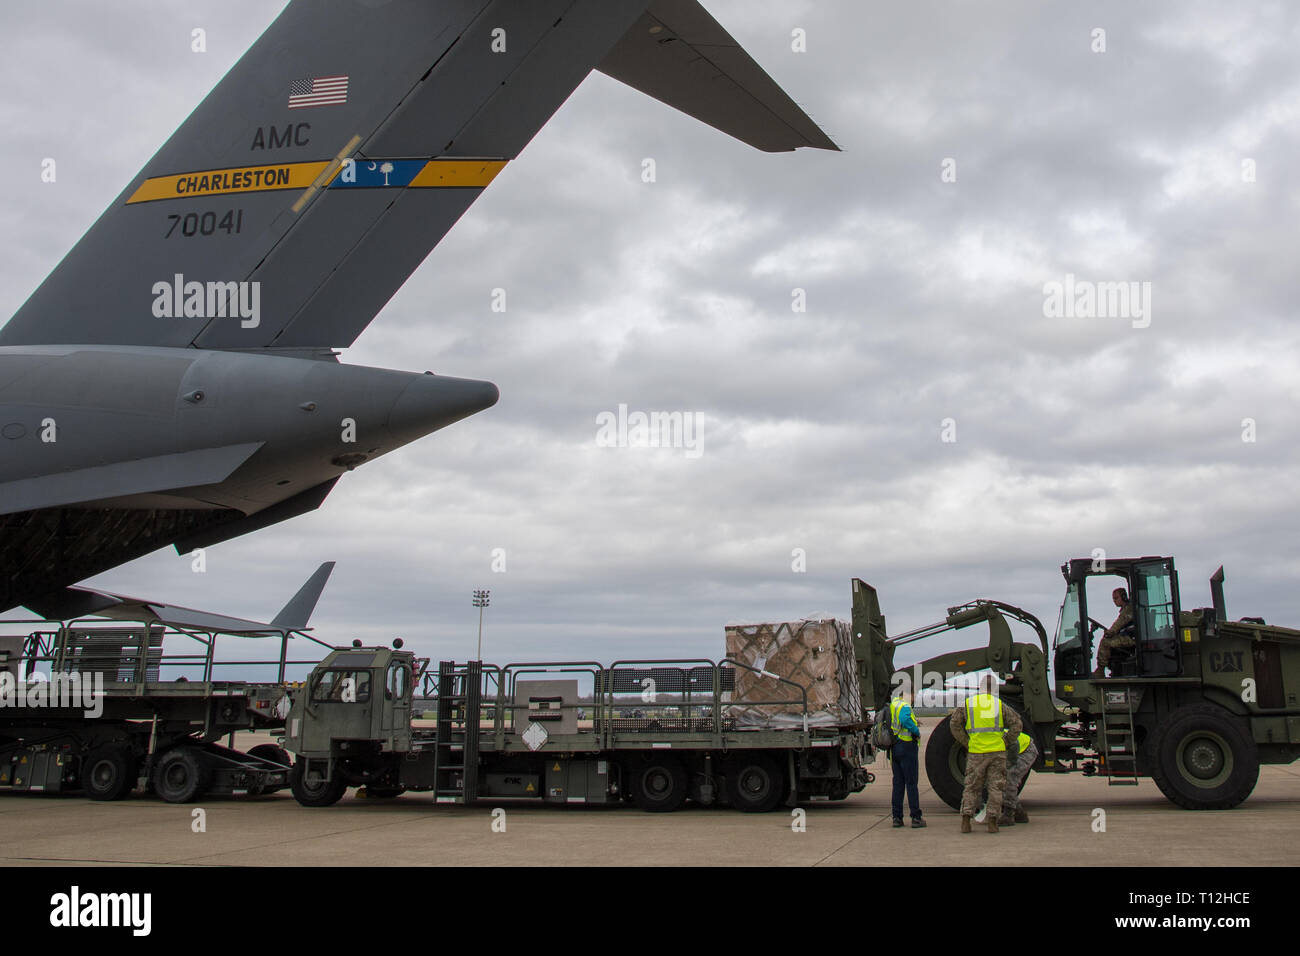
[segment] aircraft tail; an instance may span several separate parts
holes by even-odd
[[[272,627],[284,630],[300,630],[306,627],[321,594],[335,566],[335,562],[329,561],[323,563],[303,585],[271,622]]]
[[[489,183],[513,160],[594,67],[763,150],[835,146],[694,0],[293,0],[0,332],[0,346],[72,344],[278,350],[321,358],[350,345]]]
[[[835,144],[696,0],[656,0],[595,68],[606,74],[762,151],[775,152],[810,147],[839,151]]]

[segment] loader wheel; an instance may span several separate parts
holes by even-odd
[[[957,745],[946,718],[936,725],[925,742],[925,762],[927,778],[936,795],[954,810],[960,810],[962,795],[964,789],[967,752],[963,747]]]
[[[633,802],[644,812],[668,812],[678,809],[688,796],[688,778],[679,760],[672,757],[660,757],[656,755],[634,764],[628,768]]]
[[[195,801],[205,795],[211,781],[210,767],[200,752],[195,747],[179,746],[165,753],[158,762],[153,772],[153,786],[155,793],[165,801],[171,803],[187,803]]]
[[[729,802],[736,809],[746,812],[770,812],[780,803],[785,793],[784,775],[776,761],[766,754],[759,752],[751,754],[739,755],[729,762],[726,774],[726,783]]]
[[[247,751],[247,755],[281,765],[291,770],[293,762],[292,758],[286,750],[274,744],[260,744]],[[277,786],[258,787],[255,792],[249,791],[254,795],[268,795],[278,792],[285,788]]]
[[[1153,780],[1168,799],[1185,809],[1200,810],[1229,809],[1241,803],[1251,794],[1258,779],[1259,761],[1257,748],[1240,721],[1220,707],[1210,704],[1194,704],[1179,709],[1152,735],[1150,764]]]
[[[131,752],[125,748],[107,744],[96,749],[83,759],[81,765],[82,786],[87,797],[96,801],[110,801],[122,799],[134,789],[136,782],[136,774]]]
[[[952,735],[948,719],[944,716],[931,733],[926,746],[925,761],[927,777],[937,796],[953,809],[959,811],[964,790],[967,759],[967,750],[958,745]],[[1008,704],[1003,704],[1018,713],[1024,729],[1030,727],[1026,715]],[[1028,774],[1018,790],[1022,793],[1028,780]],[[985,789],[982,801],[987,800],[987,789]],[[1024,730],[1031,735],[1035,736],[1031,730]]]
[[[338,777],[326,778],[316,769],[308,771],[306,761],[300,759],[294,764],[290,777],[291,790],[295,798],[301,805],[309,807],[324,807],[337,803],[347,789],[346,782]]]

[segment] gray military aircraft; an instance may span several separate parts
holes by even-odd
[[[491,382],[341,364],[335,350],[349,346],[501,169],[518,154],[594,68],[763,151],[837,147],[695,0],[293,0],[0,331],[0,608],[78,606],[86,595],[65,592],[74,583],[170,544],[184,554],[316,509],[345,471],[495,404],[499,391]]]

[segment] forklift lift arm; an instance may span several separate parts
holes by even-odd
[[[989,623],[989,640],[987,646],[938,655],[915,664],[923,673],[948,675],[993,670],[1010,683],[1020,684],[1027,717],[1034,723],[1051,722],[1059,717],[1050,692],[1047,669],[1048,642],[1045,630],[1038,618],[1023,609],[994,600],[981,599],[951,609],[945,620],[888,639],[888,644],[897,647],[950,631],[958,630],[982,622]],[[1042,647],[1014,642],[1006,617],[1011,617],[1033,628]]]

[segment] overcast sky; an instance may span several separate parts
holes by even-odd
[[[1300,230],[1300,7],[1287,3],[882,3],[863,0],[705,0],[705,5],[844,150],[765,155],[595,73],[483,195],[343,358],[344,362],[489,379],[501,388],[499,405],[346,475],[319,511],[209,550],[204,575],[168,549],[92,579],[113,590],[244,616],[271,616],[322,559],[339,562],[312,623],[331,642],[401,638],[436,659],[473,656],[477,622],[470,591],[491,587],[483,653],[488,660],[721,657],[725,623],[849,615],[851,576],[877,585],[892,632],[942,618],[945,607],[985,595],[1027,607],[1054,629],[1062,588],[1059,566],[1069,556],[1175,554],[1186,607],[1208,604],[1207,576],[1225,563],[1229,612],[1300,626],[1300,529],[1295,504],[1300,448],[1296,230]],[[0,243],[0,320],[12,313],[284,6],[263,0],[8,4],[0,40]],[[701,450],[599,447],[597,416],[619,408],[699,415]],[[1046,315],[1044,285],[1077,281],[1151,283],[1146,317]],[[58,159],[58,184],[40,183],[42,158]],[[193,27],[207,29],[208,53],[189,51]],[[642,159],[656,159],[657,182],[641,182]],[[793,29],[806,30],[807,53],[790,49]],[[490,309],[496,287],[507,289],[507,312]],[[806,290],[806,312],[793,311],[792,289]],[[505,573],[492,571],[493,549],[504,549]]]

